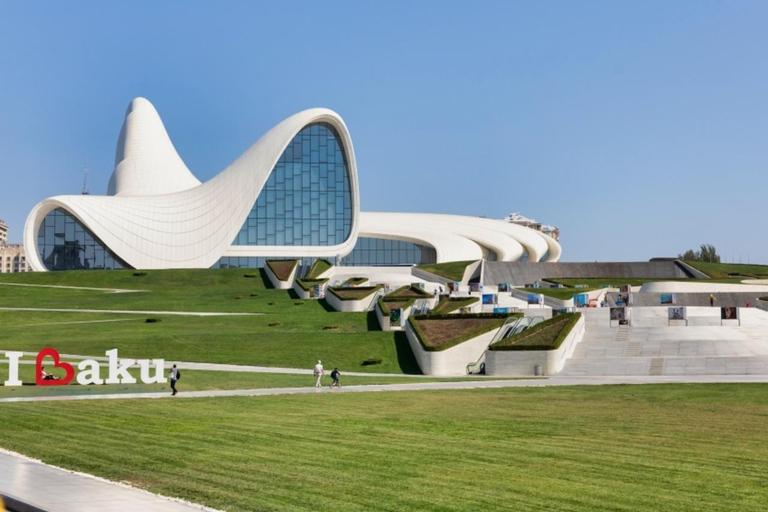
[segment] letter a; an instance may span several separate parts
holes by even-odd
[[[81,385],[100,385],[104,383],[103,379],[100,378],[100,370],[99,363],[92,359],[88,359],[81,361],[78,365],[79,372],[77,376],[77,382]]]

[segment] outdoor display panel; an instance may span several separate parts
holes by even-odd
[[[498,292],[502,293],[503,292],[508,292],[510,291],[510,287],[509,283],[499,283],[498,286]]]
[[[543,304],[544,302],[543,294],[528,294],[527,299],[528,304]]]
[[[626,308],[624,307],[610,307],[610,319],[618,321],[626,321],[627,317]]]
[[[580,293],[582,294],[578,294],[574,295],[573,299],[574,303],[577,307],[580,307],[587,306],[589,302],[589,295],[585,293]]]
[[[687,320],[687,311],[686,307],[679,306],[675,307],[668,307],[668,320]]]
[[[676,304],[676,294],[661,294],[660,301],[662,305],[672,305]]]
[[[493,305],[498,304],[498,299],[496,294],[483,294],[482,297],[482,304],[485,305]]]
[[[739,307],[721,307],[721,320],[739,320]]]
[[[390,310],[389,321],[390,319],[390,326],[402,326],[402,308],[394,308]]]

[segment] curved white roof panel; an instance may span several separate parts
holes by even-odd
[[[114,169],[106,196],[84,195],[58,196],[44,200],[33,208],[24,227],[24,241],[30,266],[37,271],[47,270],[37,249],[38,232],[46,216],[58,207],[66,210],[118,257],[133,268],[209,268],[224,256],[275,257],[331,257],[351,252],[359,236],[404,240],[435,248],[438,262],[479,259],[491,250],[502,261],[519,260],[527,250],[530,260],[538,261],[547,254],[547,261],[557,261],[560,256],[560,244],[542,233],[502,221],[450,215],[390,213],[360,213],[357,166],[350,134],[340,116],[331,110],[320,108],[305,110],[284,120],[264,135],[242,155],[214,178],[202,183],[190,172],[176,151],[157,112],[148,100],[137,98],[129,106],[118,140]],[[352,217],[350,235],[338,245],[235,245],[234,241],[286,147],[302,129],[314,123],[328,123],[335,130],[346,157]]]

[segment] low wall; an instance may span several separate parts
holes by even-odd
[[[535,365],[542,365],[542,375],[552,375],[561,371],[577,345],[583,337],[585,332],[585,318],[582,314],[579,320],[558,349],[543,351],[520,351],[486,350],[485,371],[487,375],[498,376],[535,376],[534,369]]]
[[[375,307],[376,316],[382,331],[402,331],[405,327],[397,326],[391,326],[389,316],[382,313],[378,304],[378,302]],[[412,306],[407,306],[409,307],[403,309],[402,316],[402,322],[405,324],[410,315],[412,310]]]
[[[275,274],[274,274],[269,266],[265,264],[264,269],[267,275],[270,282],[275,289],[291,289],[295,278],[298,267],[298,264],[294,266],[294,268],[291,273],[287,281],[280,281]]]
[[[453,376],[466,375],[466,366],[477,361],[498,332],[498,328],[442,351],[425,351],[413,330],[411,323],[407,320],[405,328],[406,335],[415,357],[423,374],[437,376]]]
[[[377,297],[377,291],[373,291],[370,295],[358,300],[342,300],[330,291],[326,289],[325,300],[334,310],[341,312],[361,312],[368,311],[374,298]]]

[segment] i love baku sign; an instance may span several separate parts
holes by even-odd
[[[117,348],[104,352],[107,357],[107,373],[106,378],[102,378],[102,368],[98,361],[91,359],[85,359],[77,364],[77,372],[72,364],[62,361],[59,353],[56,349],[48,347],[43,349],[37,354],[35,366],[36,382],[37,386],[59,386],[68,384],[76,377],[77,383],[81,385],[124,384],[136,384],[138,380],[127,371],[133,366],[138,365],[140,370],[140,381],[146,384],[166,383],[167,379],[164,375],[164,360],[160,359],[147,360],[119,359]],[[4,382],[4,386],[22,386],[23,382],[19,378],[19,362],[24,352],[9,351],[4,353],[9,361],[9,378]],[[65,376],[55,380],[44,379],[42,368],[46,357],[53,359],[52,367],[65,371]],[[150,374],[154,366],[154,377]]]

